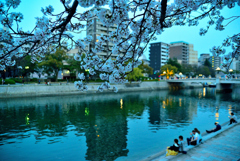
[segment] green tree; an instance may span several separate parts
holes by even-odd
[[[139,79],[139,77],[143,76],[142,71],[142,70],[138,68],[134,68],[132,72],[127,75],[126,79],[130,81],[130,82],[133,81],[137,81],[135,80]]]
[[[153,73],[153,68],[152,68],[146,64],[145,65],[143,61],[142,60],[142,64],[137,67],[141,70],[142,70],[142,73],[146,73],[150,75],[154,74]]]
[[[185,75],[189,76],[193,76],[196,72],[198,67],[197,66],[197,65],[186,64],[182,66],[182,73]]]
[[[31,61],[31,56],[27,56],[25,57],[21,60],[16,60],[17,64],[23,68],[18,70],[21,75],[26,76],[30,74],[28,73],[34,73],[34,72],[38,73],[40,69],[39,70],[38,64],[37,62],[33,63]]]
[[[202,74],[206,76],[212,75],[211,74],[211,73],[209,69],[209,67],[205,66],[200,66],[197,70],[196,74],[198,74],[196,75]]]
[[[177,71],[182,72],[182,65],[179,63],[178,62],[177,58],[172,58],[174,59],[169,58],[167,62],[167,64],[172,65],[170,66],[175,66],[177,69]]]
[[[63,60],[67,60],[68,58],[67,54],[66,56],[66,51],[60,48],[58,48],[55,53],[50,54],[45,57],[45,60],[38,64],[40,65],[37,65],[41,68],[43,68],[43,72],[49,75],[53,74],[53,75],[55,79],[55,81],[57,81],[58,75],[59,70],[64,68],[62,67],[64,67]]]
[[[208,67],[209,69],[210,74],[208,75],[215,76],[215,71],[216,70],[212,69],[212,65],[207,58],[204,63],[204,66]],[[207,70],[207,72],[208,72],[208,71]]]
[[[206,66],[210,68],[211,68],[212,65],[211,64],[207,58],[204,62],[204,66]]]
[[[165,65],[161,67],[161,73],[165,72],[163,71],[167,72],[167,71],[171,72],[172,70],[172,74],[168,73],[165,73],[169,75],[174,75],[178,70],[178,68],[169,64],[165,64]]]
[[[80,64],[82,63],[84,58],[85,58],[85,54],[78,54],[81,55],[81,61],[77,61],[73,58],[75,57],[69,57],[68,61],[67,59],[67,64],[69,64],[64,67],[67,68],[70,72],[70,74],[76,74],[76,72],[83,73],[85,73],[85,70],[81,68]]]

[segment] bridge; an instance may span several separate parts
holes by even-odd
[[[208,78],[193,78],[195,79],[188,78],[186,79],[182,78],[184,79],[179,79],[165,80],[170,84],[184,84],[188,83],[186,84],[193,83],[203,83],[201,84],[210,82],[212,83],[216,83],[216,91],[219,92],[232,91],[233,86],[235,86],[240,85],[240,79],[233,78],[228,80],[224,79]]]

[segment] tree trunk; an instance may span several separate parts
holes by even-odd
[[[55,70],[55,82],[58,82],[58,74],[59,70],[57,70],[59,69]]]

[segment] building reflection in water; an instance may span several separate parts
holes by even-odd
[[[192,100],[187,101],[187,98],[185,97],[174,96],[170,95],[166,95],[166,97],[165,98],[161,97],[156,100],[156,98],[151,100],[152,99],[149,99],[149,103],[147,105],[149,108],[149,121],[153,130],[159,128],[163,128],[170,125],[173,126],[179,126],[184,125],[184,126],[190,123],[195,115],[197,114],[197,104],[196,102],[192,103]]]
[[[127,121],[126,117],[127,117],[126,113],[120,108],[114,108],[110,109],[115,102],[103,103],[98,101],[98,105],[102,108],[101,109],[97,108],[94,104],[89,104],[91,121],[89,123],[89,127],[85,133],[87,146],[88,148],[86,154],[86,160],[114,160],[120,156],[127,156],[129,150],[125,148],[127,148]]]

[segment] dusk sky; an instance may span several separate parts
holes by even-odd
[[[213,25],[205,36],[200,36],[199,34],[200,28],[206,28],[207,21],[210,19],[206,18],[201,21],[197,27],[179,26],[174,27],[167,29],[160,35],[158,37],[157,41],[151,41],[154,42],[163,42],[168,43],[176,41],[184,41],[189,43],[194,44],[194,50],[198,51],[198,54],[205,53],[209,53],[209,49],[215,46],[221,45],[222,41],[227,37],[240,32],[240,18],[234,21],[228,25],[224,31],[216,31]],[[45,7],[51,4],[54,8],[54,13],[58,13],[64,9],[59,1],[60,0],[36,0],[32,1],[28,0],[22,0],[20,6],[15,10],[20,12],[24,14],[24,19],[21,24],[22,28],[26,31],[27,30],[32,30],[36,23],[35,17],[42,17],[41,7]],[[225,8],[221,11],[222,15],[226,18],[233,16],[240,16],[240,7],[237,6],[232,9]],[[87,32],[83,32],[76,37],[80,38],[84,38]],[[78,7],[78,11],[82,11],[87,9]],[[148,58],[148,48],[145,52],[145,54]],[[225,24],[228,22],[224,22],[224,26]],[[232,50],[227,50],[230,51]]]

